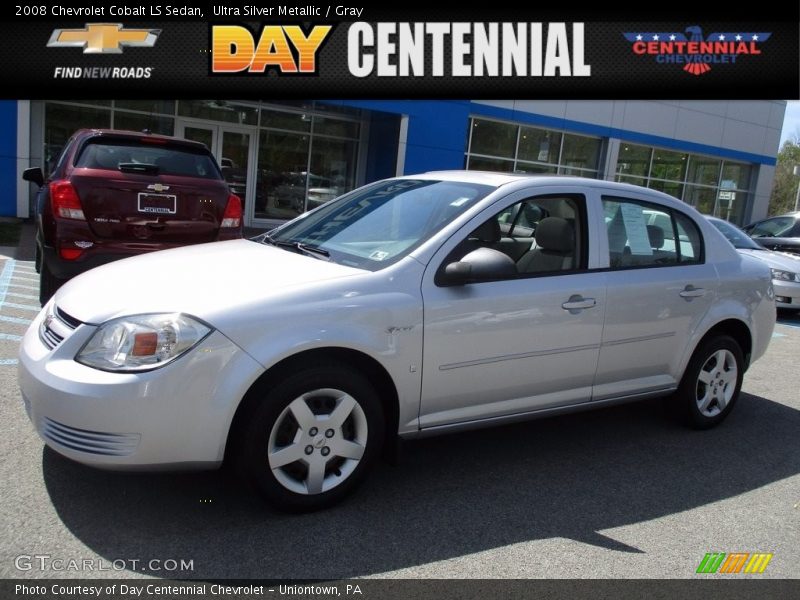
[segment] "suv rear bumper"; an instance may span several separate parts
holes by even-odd
[[[80,257],[74,260],[66,260],[60,257],[55,247],[45,245],[41,245],[41,253],[42,261],[56,278],[67,280],[91,269],[125,258],[151,252],[185,246],[185,243],[144,243],[140,242],[130,243],[121,242],[113,241],[95,242],[91,247],[84,250]],[[221,231],[216,239],[208,243],[241,238],[241,230],[233,227],[230,233]]]

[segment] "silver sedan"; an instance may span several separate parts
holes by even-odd
[[[275,505],[288,510],[315,510],[338,502],[361,482],[384,448],[398,439],[449,432],[663,396],[690,426],[703,429],[719,424],[735,406],[745,370],[765,352],[775,323],[775,302],[770,270],[763,262],[740,255],[708,221],[684,203],[649,189],[597,180],[468,172],[439,172],[375,182],[349,193],[256,238],[182,248],[127,259],[89,271],[65,285],[35,318],[21,345],[19,381],[28,415],[46,444],[67,457],[94,466],[117,469],[212,468],[231,460]]]

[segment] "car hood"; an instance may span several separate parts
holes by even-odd
[[[786,253],[776,252],[767,250],[737,249],[741,254],[755,257],[766,263],[772,268],[795,272],[800,272],[800,256],[796,256]]]
[[[324,281],[359,275],[364,271],[247,240],[228,241],[190,246],[132,257],[93,269],[68,282],[56,294],[55,303],[63,311],[82,322],[98,324],[119,316],[160,312],[180,312],[196,316],[216,326],[225,314],[248,307],[254,308],[283,293]]]

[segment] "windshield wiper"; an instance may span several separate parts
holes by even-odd
[[[277,240],[271,237],[268,233],[263,234],[262,243],[267,243],[271,245],[283,248],[291,249],[298,252],[318,258],[328,258],[330,255],[328,251],[319,247],[292,240]]]
[[[157,165],[148,163],[118,163],[118,170],[122,172],[128,172],[139,173],[139,172],[151,174],[159,174],[160,169]]]

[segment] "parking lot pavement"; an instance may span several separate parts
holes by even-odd
[[[17,349],[22,335],[40,308],[38,297],[38,275],[35,271],[33,262],[27,261],[20,261],[10,258],[0,259],[0,367],[14,367],[17,362]]]
[[[16,382],[16,346],[36,308],[36,280],[32,263],[8,260],[0,262],[0,478],[0,577],[336,578],[355,577],[476,578],[583,577],[708,578],[721,576],[694,574],[706,552],[766,552],[774,555],[763,575],[728,575],[724,577],[800,577],[800,447],[796,438],[800,427],[800,369],[796,368],[800,339],[800,318],[783,316],[767,355],[748,372],[739,405],[724,425],[707,432],[691,432],[665,418],[660,402],[650,402],[407,443],[399,466],[381,465],[356,496],[337,508],[310,515],[293,516],[275,513],[225,472],[190,474],[118,474],[86,468],[45,449],[27,421]],[[93,570],[42,570],[24,556],[47,555],[50,561],[89,560]]]

